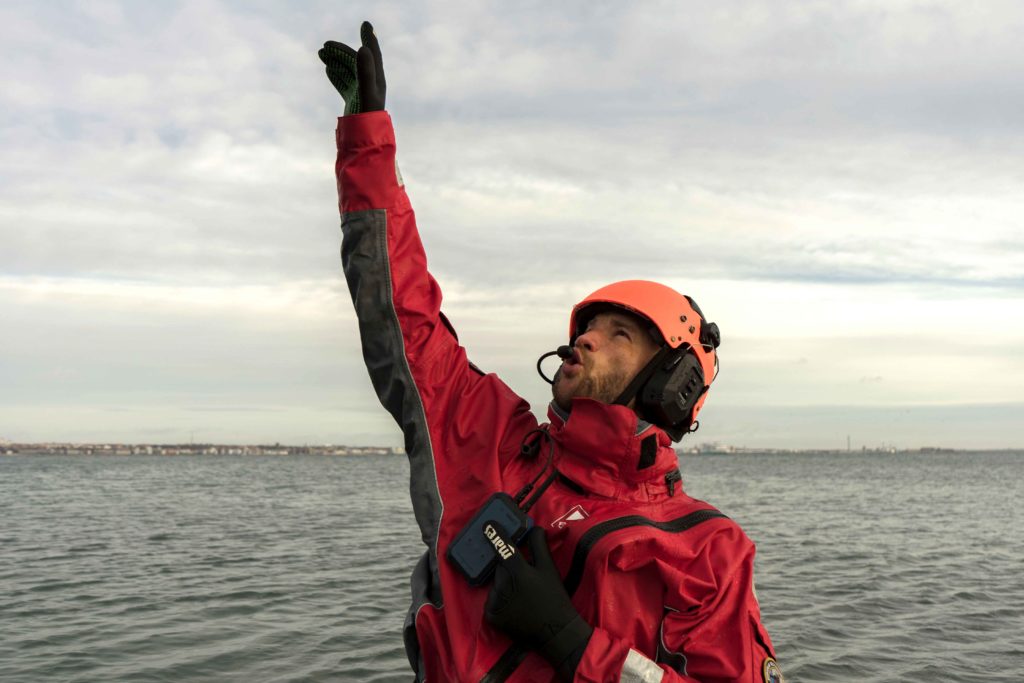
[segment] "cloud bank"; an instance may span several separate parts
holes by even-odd
[[[845,428],[824,418],[799,420],[784,434],[738,426],[777,419],[782,409],[813,417],[838,410],[859,425],[878,419],[878,442],[917,446],[932,427],[945,444],[1015,446],[1024,373],[1024,242],[1022,235],[1024,56],[1016,46],[1024,15],[1017,3],[867,2],[774,4],[766,2],[605,4],[481,3],[455,11],[445,3],[240,3],[200,1],[162,4],[67,2],[0,8],[0,110],[0,314],[6,331],[0,342],[0,438],[174,440],[193,432],[220,441],[398,443],[397,431],[377,408],[364,373],[337,252],[340,239],[333,176],[333,125],[341,105],[314,54],[324,39],[354,40],[360,19],[372,18],[382,42],[402,167],[434,272],[447,292],[446,310],[477,363],[500,374],[543,412],[546,388],[532,374],[533,358],[561,342],[569,306],[596,286],[621,277],[656,278],[693,294],[724,330],[723,373],[708,404],[702,436],[747,445],[845,444]],[[912,409],[915,423],[882,418]]]

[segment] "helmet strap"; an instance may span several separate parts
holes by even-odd
[[[664,344],[643,369],[639,372],[616,399],[612,404],[626,406],[637,395],[644,385],[651,377],[674,349]]]

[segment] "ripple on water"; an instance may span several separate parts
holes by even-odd
[[[54,458],[0,460],[0,503],[4,508],[0,561],[0,658],[5,667],[2,683],[122,681],[408,681],[410,672],[400,640],[412,568],[422,551],[405,491],[408,466],[402,458]],[[758,544],[758,593],[764,618],[789,681],[1024,681],[1024,554],[1012,514],[1017,504],[1005,483],[1024,477],[1024,458],[952,456],[890,458],[854,455],[842,458],[777,455],[683,459],[687,490],[735,517]]]

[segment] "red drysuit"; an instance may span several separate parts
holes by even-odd
[[[484,374],[471,363],[441,310],[441,291],[429,272],[412,211],[395,160],[395,139],[389,114],[382,111],[341,117],[337,129],[337,176],[343,232],[342,261],[358,317],[365,361],[376,393],[403,430],[411,468],[411,494],[416,519],[428,550],[412,574],[413,603],[406,626],[406,647],[419,681],[555,681],[556,673],[541,656],[521,650],[483,620],[487,586],[472,588],[444,555],[449,544],[482,504],[496,491],[514,493],[545,470],[550,445],[557,476],[529,513],[543,530],[577,611],[595,629],[576,672],[576,681],[756,681],[780,679],[753,590],[754,546],[734,521],[679,490],[676,454],[667,435],[624,407],[576,398],[568,415],[553,406],[539,452],[523,453],[524,437],[539,426],[527,403],[493,374]]]

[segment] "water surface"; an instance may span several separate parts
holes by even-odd
[[[233,456],[33,456],[0,458],[0,679],[6,683],[63,681],[410,681],[399,632],[408,602],[408,572],[422,550],[407,497],[408,466],[403,457]],[[1024,675],[1024,537],[1019,506],[1024,455],[1003,452],[990,454],[884,455],[744,455],[684,457],[682,464],[686,488],[738,520],[758,545],[757,589],[766,623],[789,681],[1023,681]]]

